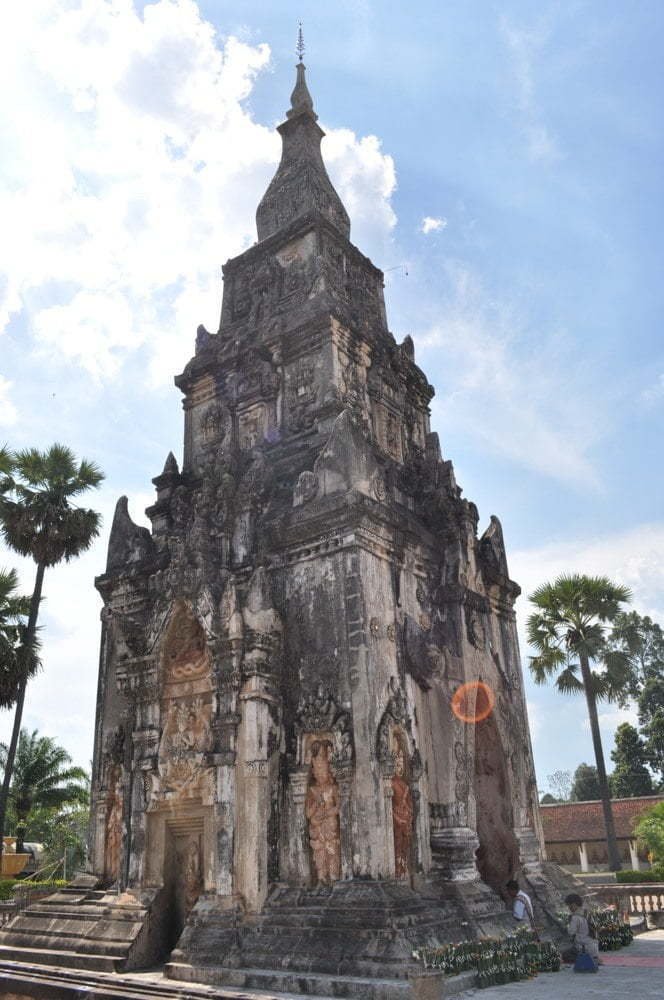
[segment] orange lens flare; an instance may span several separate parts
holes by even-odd
[[[466,723],[475,724],[484,720],[492,713],[495,702],[495,697],[491,689],[482,681],[463,683],[455,692],[451,700],[451,709],[457,718]]]

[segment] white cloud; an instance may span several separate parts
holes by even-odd
[[[653,384],[647,387],[641,392],[640,397],[641,401],[647,406],[652,406],[664,399],[664,373],[661,373]]]
[[[633,708],[619,709],[620,708],[598,713],[598,718],[600,729],[612,736],[619,725],[625,722],[630,723],[633,727],[638,727],[638,714]],[[588,719],[584,719],[583,727],[585,731],[590,731],[590,723]]]
[[[527,712],[530,734],[534,741],[542,731],[543,725],[542,710],[540,705],[529,699],[527,702]]]
[[[582,385],[583,367],[575,363],[572,351],[567,359],[565,338],[560,332],[537,331],[537,350],[531,350],[532,332],[514,302],[492,298],[467,266],[451,260],[445,262],[448,292],[439,309],[445,320],[413,336],[419,349],[435,349],[446,358],[439,395],[433,400],[432,409],[437,426],[469,435],[486,444],[488,453],[502,455],[527,468],[584,490],[600,488],[595,471],[586,454],[607,422],[599,419],[591,385]]]
[[[17,421],[18,417],[17,409],[11,401],[9,395],[12,385],[12,383],[0,375],[0,426],[7,426],[13,424]]]
[[[541,22],[535,27],[528,28],[515,26],[507,17],[502,17],[500,22],[501,32],[507,43],[511,58],[511,66],[517,89],[517,105],[526,142],[528,155],[531,160],[550,162],[559,159],[561,155],[556,139],[542,119],[542,113],[537,100],[535,81],[535,67],[549,38],[549,31]]]
[[[23,312],[40,354],[79,364],[97,378],[112,378],[138,349],[147,349],[153,381],[168,381],[190,356],[194,330],[200,321],[215,330],[220,306],[219,263],[254,242],[254,211],[279,158],[280,139],[274,130],[254,122],[244,102],[270,59],[268,45],[248,45],[233,37],[219,38],[193,0],[159,0],[138,12],[132,0],[35,0],[12,13],[0,40],[0,85],[14,96],[0,108],[0,123],[7,152],[0,167],[0,211],[4,221],[0,241],[0,330],[14,314]],[[348,129],[330,130],[324,146],[331,172],[363,241],[378,244],[386,238],[396,221],[389,201],[395,186],[394,166],[375,136],[358,137]]]
[[[633,593],[632,607],[641,614],[647,614],[657,620],[664,621],[664,581],[661,570],[664,560],[664,522],[640,525],[622,532],[559,542],[551,541],[537,548],[516,550],[509,554],[510,574],[521,585],[523,594],[518,603],[518,620],[523,623],[527,614],[526,597],[541,583],[552,580],[562,573],[581,573],[589,575],[605,575],[617,582],[629,587]]]
[[[397,221],[390,199],[396,188],[396,173],[392,157],[382,152],[380,140],[372,135],[358,139],[350,129],[325,129],[326,135],[322,147],[331,178],[351,218],[353,241],[378,257],[382,245]]]
[[[424,216],[420,226],[420,231],[427,236],[429,233],[439,231],[447,227],[447,218],[439,217]]]

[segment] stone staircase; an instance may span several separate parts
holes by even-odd
[[[157,938],[155,921],[150,920],[150,909],[159,890],[148,890],[136,895],[126,893],[122,895],[99,888],[99,881],[89,876],[81,876],[68,886],[30,906],[15,917],[0,930],[0,961],[27,962],[102,972],[116,972],[149,964],[157,957]]]

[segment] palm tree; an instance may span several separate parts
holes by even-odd
[[[632,598],[628,588],[615,584],[606,577],[590,577],[582,575],[562,575],[552,583],[546,583],[536,589],[529,599],[537,609],[527,620],[528,643],[538,652],[531,660],[530,666],[535,682],[541,685],[556,674],[556,687],[565,694],[584,692],[586,698],[606,830],[610,868],[618,871],[622,866],[617,844],[597,711],[597,699],[617,700],[623,695],[629,683],[631,666],[629,654],[612,648],[606,642],[607,627],[621,611],[621,605]],[[600,668],[592,670],[591,663]]]
[[[46,452],[30,449],[13,454],[8,462],[6,450],[0,493],[0,528],[7,545],[21,555],[31,557],[36,564],[36,575],[24,639],[25,661],[18,686],[13,731],[6,758],[4,778],[0,795],[0,855],[2,851],[5,817],[12,774],[21,725],[26,686],[29,676],[27,662],[33,660],[39,608],[45,570],[63,561],[69,561],[87,549],[100,531],[101,516],[93,510],[76,506],[71,500],[89,489],[98,487],[105,476],[94,463],[84,460],[78,463],[71,449],[56,443]]]
[[[89,798],[87,773],[83,768],[72,766],[71,756],[50,737],[39,737],[36,730],[29,734],[26,729],[21,729],[18,743],[10,789],[9,800],[16,818],[17,853],[22,853],[24,837],[30,816],[35,809],[61,809],[65,806],[76,804],[87,805]],[[0,742],[0,767],[5,768],[8,752],[8,746]]]
[[[17,595],[18,578],[15,570],[0,570],[0,708],[11,708],[16,701],[24,660],[22,646],[25,629],[25,619],[29,616],[30,598]],[[34,654],[30,665],[29,674],[34,673],[40,663]]]

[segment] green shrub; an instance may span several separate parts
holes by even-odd
[[[653,865],[650,870],[621,870],[615,873],[617,883],[626,883],[630,884],[643,883],[654,883],[664,881],[664,866],[661,862]]]
[[[28,887],[32,887],[40,889],[55,891],[68,883],[64,880],[36,881],[28,881],[20,879],[6,879],[0,881],[0,901],[12,901],[15,897],[15,888]]]

